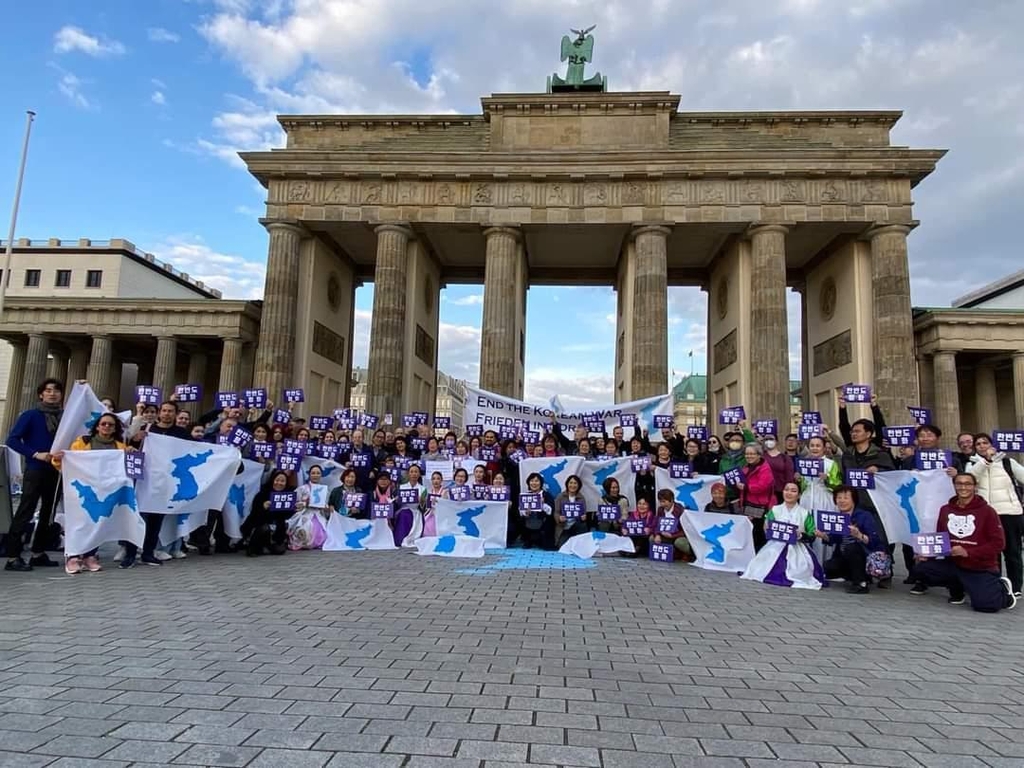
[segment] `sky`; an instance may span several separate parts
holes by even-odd
[[[900,109],[906,113],[893,132],[894,144],[951,150],[914,193],[915,215],[923,224],[909,237],[913,302],[935,307],[1021,267],[1019,220],[1024,196],[1024,52],[1018,38],[1024,26],[1024,3],[1014,0],[776,0],[506,0],[500,3],[460,0],[40,0],[21,4],[0,53],[0,214],[10,209],[27,108],[37,111],[16,237],[126,239],[237,299],[262,296],[268,234],[259,224],[266,193],[245,170],[236,152],[284,145],[276,115],[302,113],[480,113],[479,97],[495,92],[542,91],[547,74],[564,70],[558,59],[560,37],[571,27],[597,24],[594,67],[608,76],[610,90],[669,90],[682,96],[681,110]],[[615,298],[610,287],[533,287],[528,294],[526,399],[540,402],[558,393],[566,406],[592,406],[612,402]],[[450,285],[441,294],[440,369],[473,382],[478,374],[482,285]],[[696,287],[669,289],[670,382],[704,369],[706,300]],[[372,284],[357,290],[355,363],[366,364],[372,292]],[[791,293],[789,326],[793,378],[799,373],[799,304]],[[569,320],[571,341],[561,344],[550,331],[551,312]]]

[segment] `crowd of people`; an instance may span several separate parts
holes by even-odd
[[[890,542],[869,494],[846,483],[850,469],[874,473],[916,468],[915,451],[938,449],[942,434],[938,425],[917,425],[915,445],[893,451],[883,440],[884,416],[873,398],[870,418],[849,419],[847,404],[840,398],[838,431],[821,424],[817,434],[802,441],[797,434],[753,434],[744,420],[722,434],[699,439],[665,429],[653,444],[648,433],[636,428],[627,440],[622,425],[596,435],[581,424],[570,438],[555,423],[537,439],[501,439],[494,429],[470,436],[449,431],[440,436],[428,424],[383,429],[341,428],[340,418],[326,429],[312,430],[301,417],[279,422],[272,402],[262,409],[223,408],[194,417],[173,398],[158,405],[138,404],[128,424],[115,415],[115,403],[103,400],[109,411],[67,450],[140,450],[151,433],[198,441],[223,442],[240,426],[253,440],[240,448],[243,457],[263,464],[262,486],[245,521],[240,542],[229,538],[218,509],[185,541],[159,542],[163,515],[142,511],[147,533],[140,553],[127,541],[117,559],[123,569],[139,562],[157,567],[168,559],[242,550],[253,556],[318,545],[308,528],[294,525],[298,517],[341,515],[365,520],[374,502],[395,504],[398,511],[389,521],[397,546],[407,539],[418,511],[424,536],[436,533],[433,509],[438,499],[485,498],[484,488],[506,488],[509,503],[507,545],[555,549],[572,536],[594,530],[623,534],[633,540],[636,555],[644,556],[652,544],[670,544],[682,561],[694,556],[680,521],[687,511],[670,490],[656,491],[654,470],[685,462],[696,476],[730,476],[734,482],[715,482],[705,511],[747,516],[752,522],[756,550],[766,547],[765,521],[783,521],[799,529],[799,542],[827,579],[846,582],[848,592],[859,594],[892,586],[892,561],[897,543]],[[948,468],[955,494],[939,512],[938,531],[948,533],[952,547],[948,557],[922,557],[904,543],[901,550],[912,595],[924,595],[930,587],[946,587],[952,605],[969,600],[976,611],[993,611],[1014,606],[1024,583],[1022,569],[1024,465],[996,450],[989,435],[962,433]],[[50,378],[38,386],[39,405],[19,414],[5,444],[24,458],[22,492],[6,538],[8,572],[60,566],[46,554],[60,538],[53,525],[62,453],[50,451],[62,411],[63,386]],[[603,482],[600,508],[588,508],[578,476],[569,477],[562,492],[552,497],[539,474],[520,475],[522,458],[567,456],[597,459],[649,456],[649,468],[635,471],[630,494],[611,476]],[[279,469],[279,455],[287,440],[301,443],[306,456],[325,457],[344,466],[340,484],[325,500],[312,495],[323,468],[315,464],[304,473]],[[816,530],[815,511],[835,511],[849,518],[848,532],[840,536]],[[70,574],[102,569],[96,550],[66,554],[64,568]],[[426,462],[448,460],[457,466],[450,481],[435,472],[425,477]],[[291,490],[297,495],[295,509],[276,510],[271,503],[273,494]],[[820,458],[822,470],[813,476],[800,475],[800,458]],[[30,542],[30,559],[21,558],[27,538]]]

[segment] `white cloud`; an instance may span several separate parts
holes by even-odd
[[[197,235],[174,235],[166,238],[149,249],[158,259],[169,263],[192,278],[221,291],[226,299],[262,299],[265,279],[265,263],[247,259],[239,255],[220,252],[213,249]]]
[[[150,99],[152,103],[158,105],[162,106],[166,104],[166,97],[162,91],[157,90],[152,93]]]
[[[118,56],[126,52],[125,46],[117,41],[90,35],[81,28],[69,25],[61,28],[54,34],[54,51],[58,53],[81,52],[93,57]]]
[[[456,306],[482,306],[483,302],[483,293],[475,293],[454,299],[445,298],[446,303]]]
[[[83,81],[71,72],[63,72],[58,83],[58,89],[74,106],[84,109],[92,109],[94,106],[82,92]]]
[[[156,88],[160,90],[166,90],[167,87],[165,82],[157,78],[152,78],[150,81],[152,85]]]
[[[151,42],[162,43],[176,43],[180,41],[180,36],[176,33],[161,27],[150,27],[147,31],[147,37]]]

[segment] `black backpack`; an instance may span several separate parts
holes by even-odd
[[[1024,486],[1019,482],[1014,474],[1011,459],[1005,456],[1002,460],[1002,465],[1004,470],[1008,476],[1016,492],[1019,501],[1024,505]]]

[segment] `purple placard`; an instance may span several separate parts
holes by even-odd
[[[465,427],[467,437],[468,436],[471,437],[475,436],[482,437],[484,430],[483,425],[479,424],[470,424]]]
[[[518,438],[519,429],[512,425],[505,424],[500,426],[498,431],[500,440],[514,440]]]
[[[723,479],[727,485],[735,486],[744,482],[744,476],[742,470],[739,468],[734,468],[723,473]]]
[[[913,534],[913,548],[916,555],[923,557],[936,557],[949,556],[951,547],[949,533],[947,532],[938,532],[934,533]]]
[[[645,535],[645,520],[639,520],[627,519],[622,523],[623,531],[627,536],[641,536]]]
[[[161,388],[152,386],[142,385],[136,387],[136,402],[146,404],[159,405],[162,401],[162,397]]]
[[[352,414],[351,409],[347,408],[338,408],[333,411],[333,416],[335,420],[342,419],[346,419],[353,418]]]
[[[306,455],[308,448],[308,444],[291,438],[285,438],[282,444],[282,453],[285,454],[301,457]]]
[[[417,417],[413,414],[402,414],[402,424],[405,428],[410,429],[416,428],[418,425]]]
[[[414,437],[409,439],[409,444],[411,449],[415,451],[425,451],[427,443],[427,438]]]
[[[245,446],[253,441],[253,436],[246,430],[240,426],[236,425],[228,435],[228,444],[240,448]]]
[[[351,454],[351,461],[353,468],[362,469],[369,468],[371,464],[371,456],[364,452],[356,452]]]
[[[837,511],[815,510],[815,521],[816,529],[825,534],[846,536],[849,532],[849,524],[850,518],[842,513]]]
[[[541,434],[539,431],[531,430],[524,430],[522,434],[522,439],[525,443],[534,445],[539,443],[541,439]]]
[[[366,494],[361,492],[347,492],[344,496],[344,504],[347,509],[357,509],[361,510],[365,506],[366,500]]]
[[[994,446],[998,451],[1007,452],[1019,452],[1024,451],[1024,431],[1016,430],[995,430],[992,435],[992,442]]]
[[[672,514],[670,513],[658,518],[658,532],[666,534],[675,534],[679,529],[679,520]]]
[[[806,412],[802,412],[801,417],[801,424],[815,425],[819,425],[823,423],[821,412],[815,411],[808,411]]]
[[[605,423],[602,419],[589,416],[584,416],[582,420],[583,426],[587,429],[588,433],[596,433],[600,434],[604,432],[606,427]]]
[[[125,451],[125,470],[129,479],[136,480],[142,478],[144,470],[145,459],[143,451]]]
[[[417,418],[417,425],[424,425],[428,424],[429,416],[428,412],[422,411],[415,411],[411,414]]]
[[[803,477],[818,477],[824,473],[824,460],[820,458],[798,457],[796,464],[796,472]]]
[[[301,403],[305,402],[304,394],[304,390],[300,388],[289,388],[283,390],[283,401],[287,403]]]
[[[510,501],[511,495],[511,489],[507,486],[492,486],[487,487],[486,501],[506,502]]]
[[[454,485],[448,488],[450,500],[462,502],[471,500],[472,490],[470,486],[466,485]]]
[[[249,408],[257,408],[262,409],[266,408],[267,402],[267,393],[265,388],[253,388],[243,390],[241,399],[244,405]]]
[[[630,456],[631,468],[634,473],[649,471],[651,466],[650,456],[645,454],[644,455]]]
[[[951,452],[939,449],[920,449],[915,452],[915,468],[922,470],[942,469],[953,466]]]
[[[434,416],[434,429],[439,429],[446,430],[450,429],[451,425],[451,417],[445,416]]]
[[[562,506],[562,515],[569,519],[575,519],[583,516],[585,509],[585,504],[578,502],[564,502]]]
[[[673,461],[669,463],[668,471],[671,479],[690,479],[693,475],[693,467],[691,463]]]
[[[297,471],[301,462],[301,456],[284,453],[283,452],[277,456],[276,463],[277,468],[286,471]]]
[[[799,530],[797,526],[779,521],[771,520],[766,520],[764,528],[767,541],[777,541],[789,544],[796,543],[798,538]]]
[[[386,473],[394,485],[401,481],[401,471],[397,467],[391,466],[386,466],[381,468],[381,473]]]
[[[337,422],[339,431],[348,431],[350,432],[356,428],[357,422],[355,418],[351,417],[338,417]]]
[[[659,544],[651,543],[649,550],[649,559],[656,562],[660,562],[669,563],[674,561],[674,546],[667,544]]]
[[[364,413],[359,416],[358,421],[359,425],[374,430],[378,427],[379,421],[379,417],[374,414]]]
[[[675,420],[673,415],[659,414],[653,415],[653,425],[654,429],[673,429],[675,425]]]
[[[930,409],[917,406],[907,406],[909,413],[917,425],[932,424],[932,413]]]
[[[309,420],[310,429],[316,431],[326,431],[330,429],[333,423],[333,418],[328,416],[311,416]]]
[[[871,403],[872,390],[870,385],[862,384],[855,384],[851,383],[843,386],[842,391],[843,398],[846,403]]]
[[[728,408],[723,408],[719,414],[719,424],[726,425],[737,425],[743,418],[740,412],[737,408],[730,407]]]
[[[274,409],[272,416],[272,422],[275,423],[285,425],[290,424],[292,416],[291,412],[283,409]]]
[[[418,463],[416,460],[409,456],[403,456],[397,455],[393,457],[396,467],[402,471],[408,471],[411,466]]]
[[[600,504],[597,510],[597,517],[599,521],[608,522],[618,522],[621,517],[621,509],[618,505]]]
[[[216,392],[216,399],[217,407],[221,409],[234,408],[238,407],[240,402],[238,393],[234,392]]]
[[[778,421],[771,419],[761,419],[755,421],[753,430],[756,435],[763,436],[770,434],[773,435],[778,436]]]
[[[691,426],[693,425],[687,427],[687,439],[695,439],[702,442],[707,442],[709,435],[708,427],[704,426]]]
[[[485,484],[477,484],[475,483],[470,486],[473,500],[487,500],[490,486]]]
[[[414,488],[407,489],[399,489],[399,494],[398,501],[401,506],[418,506],[420,499],[420,494],[418,490]]]
[[[276,448],[274,443],[265,441],[258,441],[253,443],[252,450],[252,457],[257,460],[264,459],[273,459],[275,456]]]
[[[798,425],[798,439],[807,441],[813,437],[822,437],[823,435],[822,425],[815,423],[802,423]]]
[[[541,512],[543,507],[543,496],[539,493],[522,493],[519,497],[519,508],[521,513],[526,514],[537,512]]]
[[[180,384],[175,386],[175,393],[176,399],[180,402],[199,402],[202,398],[202,389],[201,385],[195,384]]]
[[[392,517],[394,512],[393,502],[374,502],[371,506],[371,517],[374,519],[386,519]]]
[[[342,450],[341,446],[336,443],[334,444],[321,444],[319,447],[317,452],[320,457],[327,460],[335,461]]]
[[[517,464],[524,460],[524,459],[528,458],[527,452],[521,449],[516,449],[508,456]]]
[[[620,425],[624,428],[635,428],[637,425],[637,415],[630,413],[622,413],[620,416]]]
[[[500,448],[482,446],[479,451],[481,461],[488,462],[498,461],[500,454]]]
[[[272,491],[270,495],[270,510],[277,512],[291,512],[295,510],[297,502],[297,496],[295,492],[287,491]]]
[[[900,447],[909,446],[913,445],[916,439],[916,426],[886,426],[883,430],[883,440],[891,446]]]
[[[847,484],[854,488],[863,489],[874,489],[875,485],[873,473],[860,469],[849,469],[846,473]]]

